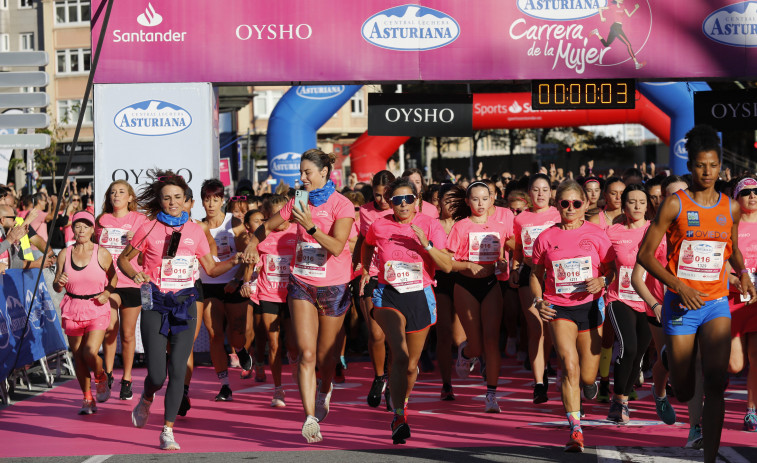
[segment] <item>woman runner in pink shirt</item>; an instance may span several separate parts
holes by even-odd
[[[148,219],[137,211],[136,195],[131,185],[123,180],[118,180],[110,184],[106,192],[101,215],[97,218],[95,235],[99,244],[111,253],[118,278],[118,286],[110,296],[111,320],[103,345],[105,367],[109,377],[109,388],[113,378],[112,374],[116,349],[116,343],[119,332],[121,336],[123,367],[123,376],[121,380],[119,399],[124,400],[131,400],[133,396],[132,389],[132,370],[136,344],[136,328],[141,306],[139,286],[125,276],[115,264],[121,253],[129,243],[134,234]],[[136,256],[132,261],[132,266],[139,268]]]
[[[585,445],[580,423],[581,413],[581,388],[586,399],[593,399],[597,393],[596,376],[598,367],[604,317],[604,303],[602,295],[608,283],[614,276],[614,254],[611,243],[604,231],[595,225],[585,221],[586,196],[579,183],[567,179],[559,187],[556,193],[556,199],[561,218],[561,223],[543,231],[536,240],[533,250],[533,269],[530,282],[535,297],[534,301],[543,319],[548,321],[554,344],[563,372],[562,385],[562,399],[571,430],[570,439],[564,449],[568,452],[582,452]]]
[[[274,230],[287,221],[297,222],[297,245],[294,262],[287,289],[289,305],[300,355],[298,383],[306,417],[301,433],[308,443],[321,442],[320,424],[328,414],[333,387],[332,380],[335,371],[337,336],[351,302],[349,287],[352,271],[348,240],[355,217],[354,206],[347,198],[335,191],[334,183],[329,179],[336,156],[312,148],[302,155],[300,167],[300,179],[309,196],[307,205],[293,199],[256,231],[245,252],[245,260],[253,265],[259,261],[257,246]],[[321,375],[321,387],[316,390],[316,364]]]
[[[436,268],[446,272],[451,270],[452,263],[449,255],[433,244],[445,242],[446,236],[438,221],[415,211],[415,205],[420,197],[414,185],[404,178],[399,178],[386,188],[385,197],[391,201],[393,214],[375,221],[368,230],[362,249],[363,281],[370,279],[370,267],[376,253],[379,271],[377,288],[373,292],[374,308],[371,313],[384,332],[392,355],[390,386],[394,415],[391,425],[392,439],[395,444],[403,444],[411,436],[406,416],[407,403],[417,375],[417,366],[430,326],[436,323],[436,303],[431,286]]]

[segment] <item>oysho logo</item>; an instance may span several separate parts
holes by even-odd
[[[297,95],[303,98],[315,100],[324,100],[334,98],[342,94],[345,90],[345,85],[333,85],[331,86],[299,86],[296,91]]]
[[[680,139],[675,143],[674,148],[674,155],[677,157],[688,161],[688,153],[685,146],[686,142],[686,139]]]
[[[178,133],[188,128],[192,122],[192,118],[189,112],[179,106],[159,100],[147,100],[124,108],[117,113],[114,119],[115,126],[126,133],[142,136],[163,136]]]
[[[416,5],[402,5],[382,11],[368,18],[362,25],[361,32],[364,39],[370,43],[382,48],[401,51],[421,51],[439,48],[454,42],[460,36],[460,26],[454,18],[440,11]]]
[[[286,152],[273,157],[269,162],[269,171],[275,175],[286,176],[291,176],[299,174],[301,154],[292,152]]]
[[[741,47],[757,47],[757,2],[753,1],[745,1],[726,6],[719,9],[710,14],[704,21],[702,26],[702,30],[705,35],[712,40],[725,45]]]
[[[525,14],[535,18],[547,20],[563,20],[561,21],[575,20],[587,18],[598,14],[598,9],[607,7],[608,0],[517,0],[517,7]]]
[[[137,17],[137,21],[140,25],[148,27],[153,27],[161,24],[163,19],[161,15],[156,12],[153,7],[149,2],[148,5],[144,12]]]

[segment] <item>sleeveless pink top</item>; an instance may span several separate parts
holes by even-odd
[[[65,286],[66,293],[61,304],[62,318],[78,321],[92,320],[109,312],[110,308],[109,304],[99,305],[93,298],[103,292],[108,280],[107,275],[98,262],[98,245],[94,245],[91,258],[85,268],[76,271],[71,264],[73,246],[69,246],[66,250],[66,257],[63,271],[68,275],[68,282]],[[85,299],[71,297],[68,293],[80,296],[95,295],[91,298]]]

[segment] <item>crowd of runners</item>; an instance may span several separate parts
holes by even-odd
[[[347,314],[360,313],[367,326],[368,350],[375,376],[367,396],[367,405],[394,411],[388,434],[396,445],[412,437],[407,412],[414,383],[429,349],[429,332],[434,331],[441,400],[455,400],[453,368],[460,379],[480,371],[485,413],[507,412],[507,399],[497,400],[501,356],[517,357],[533,375],[533,404],[550,401],[550,381],[556,384],[571,432],[564,450],[579,453],[584,447],[582,401],[608,402],[607,420],[622,424],[630,421],[629,404],[647,369],[652,373],[655,408],[661,421],[672,426],[677,421],[670,395],[689,407],[690,431],[686,446],[704,449],[705,461],[715,461],[724,419],[724,394],[729,376],[757,359],[757,313],[752,306],[757,255],[757,180],[752,174],[721,180],[721,142],[712,128],[696,126],[686,135],[690,175],[651,175],[632,167],[620,177],[595,176],[590,167],[579,177],[559,179],[553,170],[520,177],[508,173],[427,185],[421,171],[412,169],[397,177],[389,171],[376,172],[369,184],[355,184],[340,193],[330,179],[334,156],[312,148],[301,157],[299,189],[260,195],[246,190],[226,199],[220,180],[206,180],[198,194],[206,217],[189,217],[196,198],[182,177],[170,171],[154,172],[154,180],[137,194],[127,182],[117,181],[108,186],[100,215],[84,210],[71,215],[71,242],[57,257],[55,291],[65,291],[61,320],[75,358],[76,372],[84,397],[80,414],[92,414],[112,393],[116,333],[121,333],[124,367],[118,398],[139,397],[131,417],[135,427],[146,425],[155,395],[166,381],[164,426],[160,438],[161,449],[179,449],[173,431],[177,416],[189,413],[194,343],[203,322],[209,333],[211,358],[220,385],[216,401],[232,401],[227,344],[244,377],[265,380],[266,359],[275,386],[270,406],[286,406],[281,370],[285,355],[298,388],[305,417],[301,433],[308,443],[318,442],[332,402],[333,382],[344,381]],[[144,386],[132,387],[135,335],[139,313],[147,370]],[[757,369],[749,369],[745,430],[756,431]],[[610,367],[614,358],[613,387],[610,391]],[[9,223],[7,236],[18,236]],[[89,388],[94,373],[95,397]]]

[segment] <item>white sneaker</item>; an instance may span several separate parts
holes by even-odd
[[[97,408],[96,403],[94,400],[83,399],[82,406],[78,414],[81,415],[89,415],[93,414],[97,412]]]
[[[467,344],[467,340],[458,346],[458,354],[456,364],[456,372],[459,378],[467,378],[470,374],[474,368],[477,358],[466,359],[463,355],[463,351]]]
[[[307,443],[316,443],[322,441],[322,436],[320,431],[320,427],[317,419],[313,416],[308,416],[303,425],[302,430],[302,436],[306,438]]]
[[[286,406],[285,399],[285,393],[283,387],[276,387],[274,393],[273,398],[271,403],[271,407],[281,408]]]
[[[589,34],[589,36],[596,35],[599,37],[599,35],[598,28],[596,28],[592,30]]]
[[[132,422],[134,426],[140,428],[144,427],[149,417],[152,401],[148,401],[144,398],[143,394],[133,410],[132,415]]]
[[[500,413],[501,411],[496,399],[496,395],[492,393],[487,393],[485,397],[485,413]]]
[[[179,450],[180,448],[179,444],[175,441],[172,428],[164,425],[162,432],[160,436],[160,450]]]
[[[333,383],[331,383],[328,393],[324,393],[320,392],[320,387],[318,390],[315,406],[315,411],[314,415],[318,422],[323,422],[327,416],[329,412],[330,400],[333,390]]]
[[[108,379],[106,374],[104,381],[97,381],[95,378],[96,390],[96,398],[98,402],[106,402],[110,398],[111,394],[111,390],[108,384]]]
[[[508,357],[515,357],[517,354],[517,339],[512,337],[508,337],[507,339],[505,352]]]

